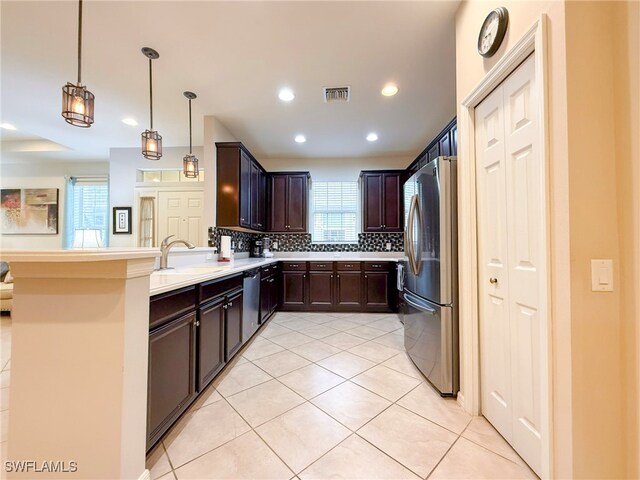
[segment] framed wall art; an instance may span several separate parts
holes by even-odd
[[[132,234],[132,207],[113,207],[113,234]]]
[[[28,188],[16,189],[2,188],[0,192],[0,216],[1,234],[6,235],[58,235],[58,221],[59,189],[53,188]]]

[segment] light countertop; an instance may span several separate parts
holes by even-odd
[[[332,252],[319,255],[315,253],[293,253],[285,255],[278,253],[276,257],[266,258],[246,258],[236,259],[231,263],[211,261],[204,263],[180,267],[164,271],[156,271],[151,274],[150,281],[150,295],[155,295],[210,280],[227,276],[282,261],[312,261],[316,260],[333,261],[399,261],[402,257],[402,253],[395,253],[394,256],[375,253],[351,252],[341,252],[340,256],[334,256]]]

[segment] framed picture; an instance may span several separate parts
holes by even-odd
[[[11,189],[2,188],[0,192],[0,222],[2,234],[9,235],[58,235],[58,204],[59,190],[55,188]]]
[[[113,234],[132,234],[132,207],[113,207]]]

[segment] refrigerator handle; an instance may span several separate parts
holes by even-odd
[[[410,295],[405,294],[404,298],[407,303],[413,307],[417,309],[428,313],[432,315],[436,314],[436,310],[433,309],[423,304],[422,305],[417,303],[413,302]]]
[[[409,261],[409,265],[413,274],[416,275],[417,273],[415,263],[415,256],[413,250],[413,225],[417,195],[412,195],[410,202],[409,211],[407,225],[407,238],[406,240],[407,254]]]
[[[416,275],[419,275],[421,270],[422,264],[422,254],[424,249],[423,240],[424,242],[423,236],[424,230],[423,217],[421,209],[421,204],[418,196],[416,194],[416,212],[418,220],[418,240],[417,245],[418,249],[417,254],[414,252],[415,263],[416,269]]]

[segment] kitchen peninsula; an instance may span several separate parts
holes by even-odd
[[[12,351],[14,379],[11,391],[12,409],[9,426],[9,458],[76,461],[78,472],[62,473],[60,478],[80,475],[87,478],[146,478],[144,464],[147,445],[147,385],[150,332],[149,299],[191,285],[212,283],[237,275],[246,270],[282,264],[296,264],[303,275],[314,275],[314,268],[322,268],[321,275],[338,275],[337,268],[342,262],[357,267],[361,279],[368,275],[365,265],[394,266],[399,254],[369,253],[292,253],[279,258],[245,258],[223,265],[216,262],[195,263],[164,272],[152,272],[160,252],[156,249],[105,250],[11,251],[3,252],[6,259],[11,262],[15,283]],[[201,389],[194,390],[194,400]]]

